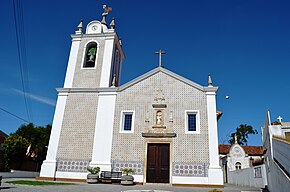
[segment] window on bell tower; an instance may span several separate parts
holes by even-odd
[[[116,49],[114,53],[114,56],[112,66],[110,81],[110,85],[111,87],[114,83],[114,86],[119,86],[119,82],[120,66],[120,54],[118,49]]]
[[[86,47],[85,59],[84,60],[83,68],[94,68],[96,63],[97,53],[97,47],[98,47],[96,42],[90,42]]]

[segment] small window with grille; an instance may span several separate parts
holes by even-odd
[[[185,133],[192,134],[201,132],[200,131],[200,122],[199,111],[197,110],[186,110],[185,113]]]
[[[121,114],[120,131],[122,133],[133,133],[134,131],[134,111],[122,111]]]

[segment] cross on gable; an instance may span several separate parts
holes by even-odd
[[[155,54],[159,54],[159,67],[162,67],[162,54],[166,54],[166,52],[161,50],[157,51],[159,52],[155,52]]]

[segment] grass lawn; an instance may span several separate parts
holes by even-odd
[[[53,182],[40,181],[26,180],[16,180],[14,181],[6,181],[6,183],[15,184],[31,185],[74,185],[74,183],[69,183]]]

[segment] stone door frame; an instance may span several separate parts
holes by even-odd
[[[169,183],[167,184],[172,184],[172,169],[173,155],[172,151],[173,147],[173,139],[171,138],[145,138],[144,147],[144,165],[143,180],[143,184],[148,183],[146,182],[147,178],[147,161],[148,153],[147,155],[148,149],[148,144],[152,144],[150,143],[157,144],[169,144]],[[163,183],[166,184],[168,183]]]

